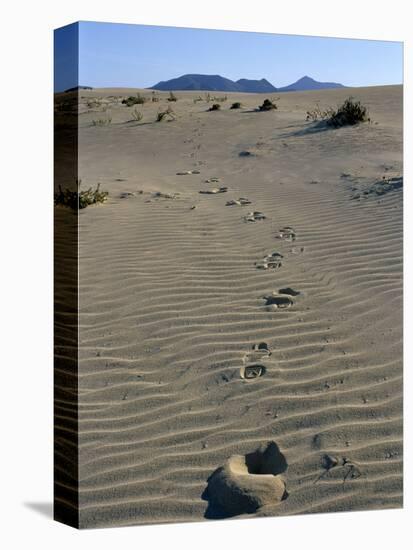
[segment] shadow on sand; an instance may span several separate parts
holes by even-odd
[[[289,132],[284,132],[286,133],[280,135],[281,138],[296,137],[311,135],[319,133],[330,130],[332,131],[336,129],[325,121],[318,121],[320,122],[311,123],[307,124],[304,128]]]

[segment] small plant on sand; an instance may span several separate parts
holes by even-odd
[[[240,109],[242,106],[241,102],[235,102],[231,105],[230,109]]]
[[[159,102],[159,97],[157,96],[155,91],[152,91],[152,95],[151,100],[153,102]]]
[[[330,107],[322,111],[317,103],[316,107],[312,110],[307,112],[306,120],[314,121],[325,121],[330,126],[337,128],[348,125],[354,125],[363,122],[370,121],[368,114],[367,108],[360,103],[360,101],[356,101],[351,96],[343,102],[344,103],[335,110]]]
[[[176,119],[176,118],[175,114],[173,110],[169,105],[166,110],[162,111],[158,111],[156,121],[160,122],[165,119],[169,121],[172,121]]]
[[[211,96],[209,92],[208,91],[205,95],[205,100],[208,104],[211,100]]]
[[[142,120],[143,116],[143,114],[135,108],[132,112],[131,114],[134,121],[138,122]]]
[[[148,100],[138,92],[136,96],[129,96],[129,97],[122,100],[122,104],[124,104],[129,107],[139,104],[140,105],[142,105]]]
[[[328,108],[324,110],[321,110],[321,109],[318,102],[317,101],[315,108],[306,112],[306,120],[309,121],[315,122],[321,120],[325,120],[331,117],[334,112],[333,108]]]
[[[169,98],[168,96],[167,101],[171,102],[175,102],[177,101],[177,97],[174,95],[172,91],[169,92]]]
[[[262,105],[258,107],[259,111],[269,111],[278,109],[277,105],[271,100],[269,99],[265,99]]]
[[[226,94],[225,96],[213,96],[211,99],[211,101],[218,102],[223,102],[227,101],[228,98]]]
[[[360,103],[360,101],[356,101],[350,96],[342,105],[338,107],[337,111],[333,112],[330,118],[327,120],[328,124],[337,128],[346,125],[354,125],[363,122],[370,121],[368,114],[367,108]]]
[[[96,108],[101,106],[102,102],[101,99],[97,98],[93,98],[91,99],[87,99],[86,102],[87,107],[90,109]]]
[[[94,126],[98,126],[102,127],[103,126],[107,126],[111,124],[112,120],[111,116],[106,119],[97,119],[92,120],[92,125]]]
[[[138,92],[134,103],[142,105],[148,100],[144,97]]]
[[[215,103],[207,110],[210,111],[217,111],[221,109],[221,105],[219,103]]]
[[[94,191],[91,186],[88,190],[80,190],[81,180],[77,180],[77,190],[74,191],[69,189],[63,190],[59,185],[59,191],[55,194],[54,199],[55,205],[62,205],[74,209],[74,210],[86,208],[88,206],[93,204],[102,203],[106,201],[109,193],[105,191],[100,191],[100,182]]]

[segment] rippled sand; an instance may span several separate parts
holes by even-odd
[[[132,110],[116,100],[136,90],[94,90],[81,92],[79,172],[84,188],[100,183],[110,194],[108,203],[80,211],[80,381],[80,461],[80,527],[205,520],[208,502],[202,498],[209,476],[233,455],[250,453],[267,441],[275,440],[289,464],[284,476],[289,497],[276,505],[262,507],[255,515],[276,515],[401,507],[402,499],[402,90],[401,86],[352,89],[350,93],[369,107],[372,122],[353,127],[315,131],[304,115],[316,103],[335,106],[349,95],[348,89],[281,94],[276,112],[253,112],[264,96],[231,94],[218,112],[207,112],[208,103],[193,100],[204,93],[176,93],[175,121],[154,123],[158,109],[168,106],[164,93],[160,102],[136,107],[144,114],[141,123],[130,122]],[[327,471],[321,463],[325,454],[338,458],[338,464]],[[112,118],[110,125],[92,126],[92,119]],[[226,206],[228,201],[245,198],[252,204]],[[229,110],[232,101],[242,101],[242,110]],[[258,343],[266,343],[269,353],[252,349]],[[247,220],[255,211],[263,214],[264,219]],[[226,188],[225,192],[206,194],[199,191]],[[95,97],[104,101],[97,105],[85,103]],[[280,262],[267,261],[275,251]],[[300,294],[279,293],[287,288]]]

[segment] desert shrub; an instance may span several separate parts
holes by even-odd
[[[271,100],[269,99],[265,99],[262,105],[258,107],[259,111],[266,111],[275,110],[278,108],[276,104]]]
[[[194,104],[199,103],[197,102],[203,101],[202,97],[198,96],[198,97],[193,99]]]
[[[142,105],[148,100],[138,92],[136,96],[129,96],[129,97],[122,100],[122,104],[124,104],[129,107],[139,104]]]
[[[360,101],[356,101],[350,96],[342,105],[338,107],[337,111],[334,111],[327,120],[328,124],[337,128],[346,125],[353,125],[370,120],[368,116],[368,112],[365,106],[361,105]]]
[[[223,102],[227,101],[228,98],[226,94],[225,96],[214,96],[210,98],[211,101],[218,102]]]
[[[151,101],[154,102],[159,102],[159,98],[156,94],[154,90],[152,93]]]
[[[168,96],[167,101],[171,102],[175,102],[177,101],[177,97],[174,95],[172,91],[169,92],[169,98]]]
[[[221,105],[219,103],[215,103],[207,110],[210,111],[216,111],[221,109]]]
[[[158,111],[156,121],[160,122],[165,119],[172,121],[176,119],[176,118],[175,114],[173,110],[169,105],[166,110],[162,111]]]
[[[143,114],[135,108],[132,112],[131,114],[134,121],[138,122],[142,120],[143,116]]]
[[[77,180],[77,190],[75,191],[69,189],[63,190],[59,185],[59,191],[55,194],[54,199],[55,205],[62,205],[74,209],[82,209],[92,204],[102,203],[106,201],[109,193],[105,191],[100,191],[100,182],[94,191],[91,186],[88,190],[80,190],[81,180]]]
[[[111,124],[112,120],[111,116],[106,119],[97,119],[92,120],[92,125],[95,126],[107,126]]]
[[[235,102],[231,105],[230,109],[240,109],[242,105],[241,102]]]
[[[317,103],[314,109],[310,110],[306,112],[306,120],[315,122],[321,120],[325,120],[331,117],[334,112],[335,111],[331,108],[327,108],[326,110],[321,110],[319,104]]]
[[[356,101],[351,96],[344,101],[344,103],[335,110],[332,108],[328,108],[322,111],[317,103],[316,107],[312,110],[307,112],[306,120],[317,121],[325,121],[327,124],[336,128],[347,125],[353,125],[370,120],[366,106],[361,105],[360,101]]]
[[[92,98],[94,99],[87,99],[86,104],[89,109],[100,107],[102,103],[102,100],[97,98]]]
[[[209,92],[208,91],[205,95],[205,101],[209,103],[211,100],[211,96]]]

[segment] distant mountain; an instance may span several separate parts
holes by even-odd
[[[334,88],[344,88],[342,84],[327,82],[318,82],[307,76],[288,86],[277,88],[265,79],[258,80],[240,79],[236,81],[231,80],[218,75],[187,74],[167,81],[162,81],[148,88],[163,91],[214,91],[233,92],[256,93],[268,93],[294,91],[315,90]]]
[[[174,91],[178,90],[182,91],[189,90],[220,91],[235,92],[239,90],[235,82],[231,80],[218,75],[187,74],[167,81],[161,81],[150,88],[163,91]]]
[[[261,93],[268,93],[276,91],[275,87],[265,79],[257,80],[241,79],[235,82],[219,75],[188,74],[166,81],[161,81],[150,88],[163,91],[188,91],[192,90],[209,91],[238,92]]]
[[[324,89],[345,88],[342,84],[330,82],[319,82],[306,75],[298,80],[294,83],[284,87],[278,88],[279,92],[295,91],[318,90]]]
[[[270,93],[278,91],[269,81],[264,78],[260,80],[255,80],[241,79],[235,82],[238,86],[240,91],[247,93]]]
[[[83,86],[79,85],[65,90],[65,94],[67,92],[71,92],[81,90],[92,90],[93,88],[89,86]]]

